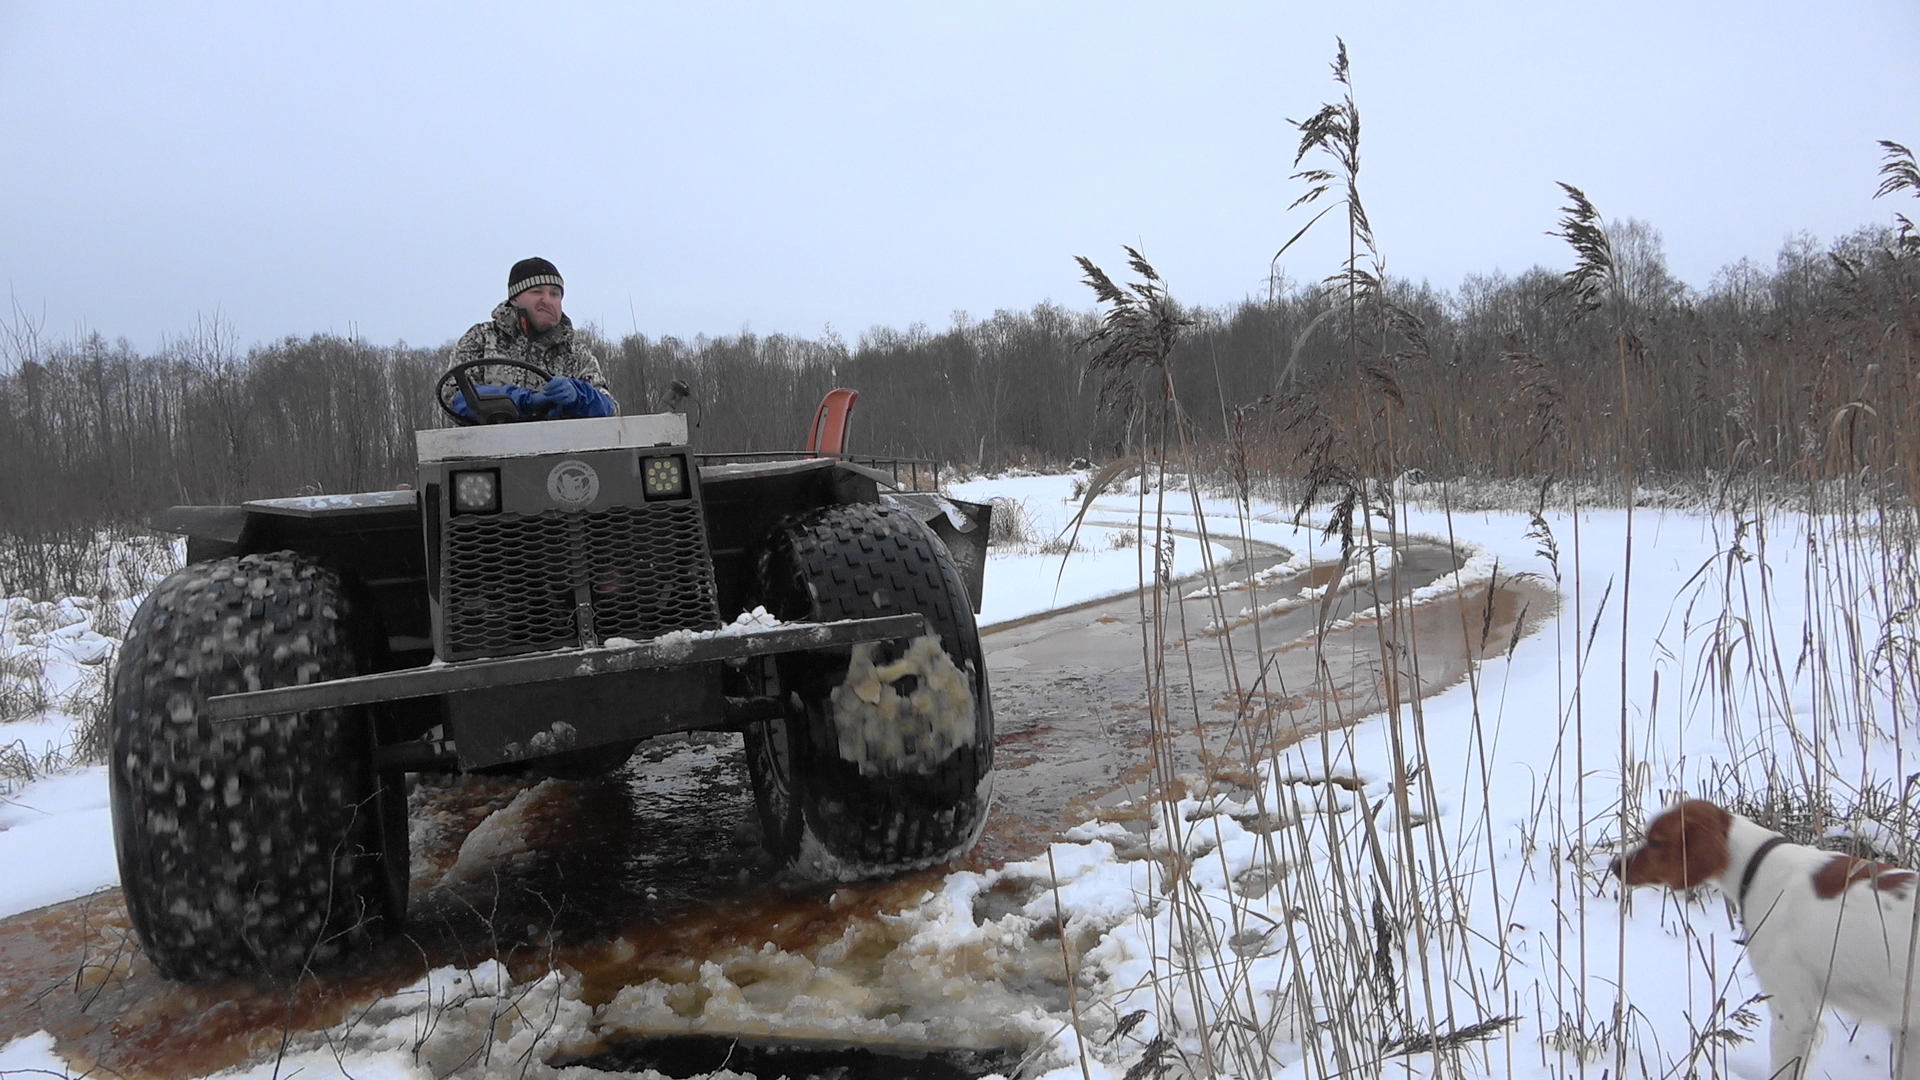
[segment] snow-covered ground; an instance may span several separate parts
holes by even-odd
[[[1764,1008],[1741,954],[1741,929],[1718,897],[1687,901],[1648,890],[1623,898],[1605,865],[1649,813],[1680,791],[1791,795],[1816,776],[1838,811],[1870,811],[1830,830],[1892,840],[1888,855],[1912,858],[1911,822],[1898,812],[1916,741],[1908,557],[1841,522],[1792,514],[1668,509],[1445,513],[1426,500],[1405,511],[1399,530],[1454,540],[1472,555],[1463,576],[1531,574],[1561,595],[1557,611],[1465,682],[1419,704],[1310,737],[1267,761],[1252,796],[1197,796],[1152,817],[1151,831],[1094,821],[1061,838],[1045,856],[981,873],[958,873],[887,921],[893,953],[871,986],[850,986],[829,960],[770,955],[755,962],[820,992],[770,1011],[721,957],[701,972],[707,1013],[755,1026],[864,1033],[866,1021],[818,1014],[836,1000],[889,991],[924,1002],[882,1024],[890,1037],[1013,1038],[1034,1048],[1029,1075],[1118,1079],[1146,1055],[1218,1075],[1767,1076]],[[550,1055],[585,1021],[639,1028],[673,1010],[654,983],[590,1009],[563,972],[510,988],[489,968],[439,971],[367,1015],[356,1038],[293,1054],[280,1075],[431,1076],[431,1063],[412,1049],[426,1008],[439,1023],[465,1008],[493,1024],[518,1061]],[[1033,527],[1032,551],[989,559],[986,624],[1132,587],[1154,565],[1153,542],[1117,547],[1113,526],[1089,525],[1067,562],[1037,550],[1077,509],[1070,476],[972,480],[956,496],[1020,500]],[[87,767],[10,790],[0,819],[0,915],[113,883],[101,770]],[[77,602],[3,635],[7,650],[41,650],[50,679],[78,680],[96,643]],[[1339,551],[1278,507],[1255,504],[1249,518],[1210,498],[1207,528],[1331,560]],[[1816,1076],[1886,1076],[1886,1034],[1830,1021]],[[1060,957],[1059,926],[1070,948],[1078,998],[1066,1009],[986,988],[1019,982],[1041,951]],[[58,749],[67,721],[53,713],[0,727],[0,740]],[[0,1050],[0,1069],[63,1068],[48,1039],[36,1036]],[[1126,522],[1138,499],[1121,491],[1102,497],[1089,521]],[[1191,496],[1167,492],[1170,528],[1192,530]],[[507,1003],[555,1020],[522,1030],[499,1020]],[[1172,572],[1198,567],[1199,545],[1175,539]],[[1437,1060],[1419,1036],[1460,1036]]]
[[[1137,482],[1116,486],[1074,525],[1084,500],[1074,490],[1079,477],[1031,476],[978,479],[952,485],[952,495],[967,501],[996,503],[996,514],[1006,513],[1008,504],[1016,505],[1030,539],[993,550],[978,620],[983,627],[1093,599],[1130,592],[1165,571],[1178,578],[1201,570],[1206,563],[1198,539],[1168,531],[1156,538],[1149,525],[1144,542],[1135,516],[1139,505]],[[1190,497],[1182,492],[1168,494],[1182,508],[1190,509]],[[1169,529],[1193,532],[1190,521],[1168,523]],[[1216,545],[1211,555],[1216,561],[1226,558],[1227,550]],[[1157,496],[1148,494],[1146,505],[1151,509]]]
[[[21,598],[0,599],[0,705],[0,716],[31,713],[0,725],[0,755],[7,767],[0,771],[0,917],[85,895],[116,881],[104,766],[81,764],[73,742],[85,716],[98,702],[118,640],[95,631],[96,620],[116,631],[132,613],[134,602],[78,598],[36,603]]]

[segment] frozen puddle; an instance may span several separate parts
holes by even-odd
[[[1042,944],[1033,933],[1041,924],[1023,910],[976,923],[975,904],[994,876],[960,872],[941,882],[937,891],[901,911],[848,918],[837,936],[799,948],[742,945],[713,953],[681,970],[624,986],[595,1015],[600,1035],[646,1036],[718,1033],[743,1037],[987,1049],[1029,1044],[1051,1036],[1067,1004],[1062,958],[1057,941]]]
[[[964,872],[817,893],[807,902],[753,906],[740,921],[693,911],[582,946],[555,945],[527,962],[485,961],[474,967],[442,966],[394,992],[350,1009],[346,1022],[291,1037],[280,1075],[359,1075],[354,1067],[402,1056],[436,1076],[585,1077],[599,1075],[727,1076],[967,1077],[1059,1066],[1074,1020],[1065,978],[1068,953],[1076,970],[1098,935],[1151,899],[1152,865],[1143,860],[1118,862],[1107,839],[1055,847],[1056,854],[982,873]],[[1111,1034],[1118,1017],[1081,1015],[1082,1030]],[[758,943],[723,944],[759,917]],[[523,817],[540,812],[516,798],[510,812]],[[271,1061],[239,1075],[269,1075]]]
[[[998,1052],[1048,1041],[1067,1013],[1063,961],[1052,923],[1036,919],[1026,894],[1045,889],[1029,865],[947,876],[931,872],[891,882],[825,888],[766,876],[747,793],[716,780],[739,769],[737,744],[701,740],[645,764],[610,784],[541,783],[491,814],[462,843],[446,884],[474,904],[558,877],[566,880],[566,896],[551,902],[581,915],[552,921],[559,931],[551,941],[528,940],[538,962],[509,964],[519,987],[554,980],[552,1011],[584,1010],[543,1056],[577,1062],[618,1061],[639,1046],[679,1046],[659,1039],[742,1038],[763,1047],[803,1042],[818,1047],[855,1044],[923,1055],[930,1049]],[[610,892],[627,898],[596,913],[575,895]],[[632,812],[609,812],[610,787],[631,797]],[[989,893],[1021,897],[1021,906],[981,900]],[[600,866],[583,866],[570,852],[600,854]],[[518,904],[498,922],[521,918]]]
[[[1043,855],[982,872],[927,873],[899,881],[787,892],[776,881],[743,891],[748,894],[634,921],[591,941],[568,942],[563,932],[536,948],[508,948],[472,966],[444,965],[371,994],[367,982],[333,981],[333,1022],[288,1032],[265,1024],[234,1048],[249,1065],[225,1076],[274,1076],[273,1042],[286,1038],[277,1076],[406,1075],[501,1077],[708,1076],[952,1077],[1034,1075],[1074,1064],[1081,1036],[1090,1048],[1112,1046],[1131,1026],[1107,1004],[1116,956],[1088,957],[1104,934],[1164,903],[1166,838],[1157,828],[1143,836],[1111,822],[1077,826]],[[545,783],[514,796],[487,817],[536,833],[566,818],[585,785]],[[471,888],[489,852],[514,871],[529,870],[524,847],[498,843],[484,824],[451,860],[467,870],[440,889]],[[140,963],[120,981],[189,1005],[199,990],[158,985]],[[164,1056],[100,1063],[126,1075],[181,1075]],[[1228,811],[1187,802],[1188,816]],[[388,971],[405,959],[385,949]],[[402,1061],[418,1071],[392,1071]]]
[[[925,872],[893,881],[828,887],[776,875],[760,850],[737,738],[701,736],[649,743],[625,772],[599,782],[468,780],[419,786],[412,799],[415,901],[405,936],[336,969],[283,986],[243,981],[197,988],[161,980],[130,942],[117,892],[101,894],[83,917],[56,907],[10,922],[0,945],[11,1002],[0,1004],[0,1043],[44,1028],[70,1069],[130,1076],[266,1076],[277,1075],[589,1077],[696,1066],[714,1039],[747,1048],[726,1069],[736,1075],[803,1076],[826,1054],[853,1076],[865,1061],[880,1075],[968,1075],[1052,1067],[1074,1024],[1051,873],[1045,857],[985,871]],[[1087,889],[1122,890],[1107,906],[1130,909],[1148,877],[1146,861],[1100,865],[1056,850],[1072,971],[1110,920],[1085,901]],[[1095,1013],[1081,984],[1082,1029],[1112,1032],[1116,1017]]]

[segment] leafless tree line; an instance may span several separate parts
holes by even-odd
[[[1815,459],[1838,470],[1871,457],[1909,470],[1920,453],[1920,390],[1912,356],[1920,328],[1920,259],[1908,235],[1869,229],[1825,247],[1794,240],[1771,268],[1737,263],[1697,294],[1668,275],[1655,231],[1636,221],[1610,226],[1634,350],[1623,382],[1613,330],[1571,318],[1561,275],[1547,270],[1472,278],[1452,292],[1388,280],[1374,306],[1346,306],[1322,287],[1286,287],[1228,309],[1196,309],[1168,364],[1191,431],[1203,445],[1234,441],[1256,470],[1291,476],[1323,435],[1308,418],[1369,416],[1368,428],[1392,434],[1395,464],[1437,475],[1619,475],[1631,459],[1642,475],[1724,469],[1731,463],[1785,471]],[[151,355],[100,337],[50,343],[17,316],[0,341],[0,534],[38,542],[139,523],[164,505],[395,487],[412,479],[412,431],[441,422],[429,391],[450,350],[379,345],[331,334],[242,348],[220,322],[202,323]],[[1094,316],[1046,304],[977,321],[959,315],[947,329],[871,330],[852,346],[831,336],[591,337],[626,412],[657,407],[674,379],[688,383],[695,446],[708,450],[790,449],[801,445],[814,401],[835,385],[859,389],[855,448],[985,467],[1117,456],[1138,436],[1126,410],[1100,410],[1082,344],[1097,328]],[[1623,394],[1632,395],[1632,432],[1614,418]],[[1355,354],[1369,357],[1363,378],[1351,371]]]
[[[1656,231],[1631,220],[1604,228],[1616,273],[1606,318],[1583,318],[1566,275],[1537,268],[1514,278],[1472,278],[1451,295],[1388,281],[1352,312],[1336,308],[1321,333],[1332,339],[1359,338],[1345,359],[1300,364],[1297,385],[1276,387],[1250,426],[1252,450],[1265,472],[1298,474],[1331,416],[1348,428],[1366,428],[1373,450],[1357,449],[1356,471],[1376,476],[1415,467],[1433,476],[1559,477],[1603,482],[1633,476],[1698,476],[1740,469],[1793,478],[1828,477],[1867,467],[1911,496],[1920,495],[1920,381],[1914,350],[1920,339],[1920,244],[1909,230],[1866,229],[1822,248],[1803,238],[1788,242],[1771,270],[1744,261],[1724,269],[1706,291],[1696,294],[1667,274]],[[1195,348],[1213,348],[1223,331],[1203,322]],[[1241,385],[1220,399],[1246,401],[1255,388]],[[1205,376],[1188,357],[1186,377]],[[1205,400],[1186,385],[1182,401]]]

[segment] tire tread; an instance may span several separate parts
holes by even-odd
[[[370,647],[364,620],[338,573],[308,556],[282,552],[241,556],[188,566],[163,580],[134,615],[117,666],[112,697],[110,779],[116,845],[128,912],[149,956],[164,975],[189,981],[289,972],[330,959],[400,921],[404,906],[404,844],[394,853],[391,829],[383,837],[378,799],[392,799],[373,772],[368,710],[338,709],[211,723],[204,715],[204,699],[218,694],[318,681],[368,671]],[[400,860],[397,907],[390,858]]]

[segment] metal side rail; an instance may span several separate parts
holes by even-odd
[[[799,623],[760,629],[693,634],[678,633],[628,645],[581,649],[429,666],[315,683],[208,697],[203,715],[215,721],[300,712],[649,669],[684,667],[718,661],[846,646],[859,643],[919,637],[927,632],[923,614],[909,614],[825,623]]]

